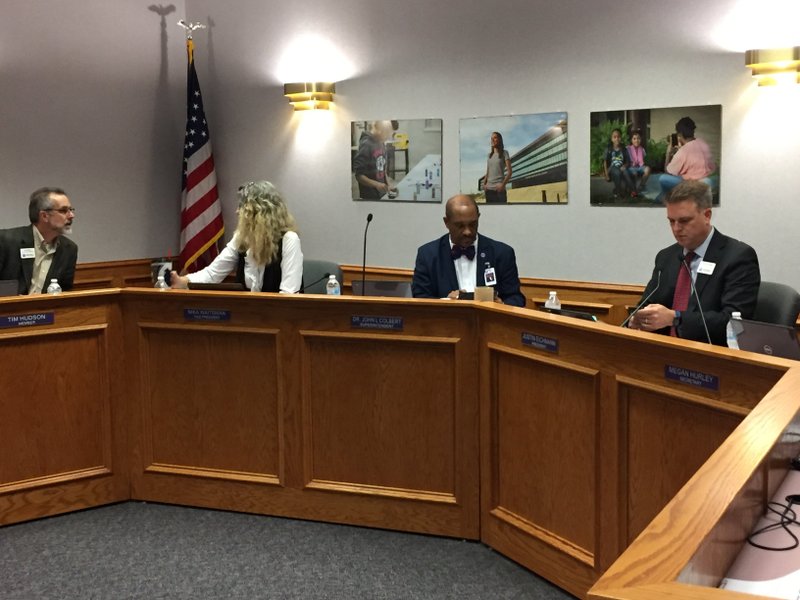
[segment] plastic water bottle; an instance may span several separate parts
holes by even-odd
[[[339,282],[337,280],[335,275],[331,274],[326,284],[326,291],[327,295],[341,295],[341,291]]]
[[[50,283],[47,288],[46,293],[54,295],[59,294],[63,291],[56,279],[51,279]]]
[[[726,335],[727,347],[735,349],[739,349],[738,338],[739,334],[743,331],[743,326],[741,314],[740,312],[733,312],[726,328]]]
[[[170,289],[169,288],[169,287],[165,280],[165,276],[163,275],[158,275],[157,281],[155,285],[155,288],[161,290],[161,291]]]
[[[554,309],[561,310],[561,304],[556,291],[550,291],[549,296],[544,305],[546,309]]]

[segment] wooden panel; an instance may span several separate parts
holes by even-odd
[[[55,325],[0,333],[0,343],[32,355],[30,371],[2,382],[35,397],[57,338],[65,341],[55,354],[79,361],[80,376],[60,367],[55,371],[66,392],[55,399],[56,412],[43,416],[48,427],[60,426],[56,415],[77,419],[63,455],[18,458],[31,444],[47,449],[49,431],[27,426],[32,418],[18,398],[14,407],[24,418],[2,435],[12,437],[13,454],[0,454],[0,472],[29,489],[0,493],[0,524],[128,498],[202,506],[480,539],[571,592],[581,597],[648,519],[735,424],[754,407],[793,362],[489,303],[180,291],[127,288],[102,292],[75,292],[56,297],[0,299],[5,314],[55,309]],[[724,561],[721,533],[688,569],[685,548],[651,556],[670,564],[670,575],[639,587],[660,593],[680,577],[689,583],[711,580]],[[784,448],[771,459],[760,457],[761,475],[751,466],[735,490],[726,488],[722,501],[730,503],[744,485],[771,489],[791,449]],[[106,412],[101,445],[79,424],[99,419],[96,406],[75,415],[65,412],[86,385]],[[669,366],[691,368],[717,378],[718,389],[699,388],[664,377]],[[761,444],[762,427],[742,433],[746,420],[729,438],[744,444],[743,455]],[[732,458],[714,463],[717,485],[743,470]],[[359,329],[353,316],[395,320],[398,329]],[[703,529],[704,522],[674,511],[667,527]],[[219,316],[218,323],[187,319],[187,308]],[[775,388],[792,403],[800,378]],[[553,342],[549,351],[524,344],[531,334]],[[739,514],[753,514],[753,495],[740,497]],[[785,417],[771,393],[764,402]],[[15,354],[10,363],[14,369],[26,362]]]
[[[128,377],[137,416],[132,428],[134,468],[131,478],[134,498],[475,538],[479,537],[478,422],[477,362],[474,307],[452,303],[439,313],[434,302],[211,292],[158,292],[154,290],[125,290],[127,354],[142,356]],[[351,327],[352,315],[395,316],[403,321],[401,330],[362,331]],[[248,399],[222,433],[214,430],[222,416],[207,409],[225,402],[228,395]],[[217,323],[185,321],[186,308],[221,311],[227,318]],[[172,375],[186,361],[202,365],[188,393],[182,389],[184,377]],[[221,456],[209,447],[207,456],[200,448],[212,432],[219,439],[235,438]],[[254,412],[264,397],[275,409],[276,427]],[[272,462],[260,462],[265,439],[274,434],[278,450]],[[269,353],[262,347],[264,340],[236,344],[243,338],[263,338],[274,337]],[[211,365],[224,365],[224,372],[211,373]],[[230,370],[227,363],[245,365]],[[263,392],[278,387],[275,395]],[[270,373],[278,374],[274,385]]]
[[[85,290],[118,287],[152,287],[153,285],[150,269],[151,259],[137,259],[132,260],[86,263],[77,263],[73,290]]]
[[[724,575],[762,511],[769,489],[774,489],[782,478],[771,463],[780,461],[784,474],[788,466],[788,457],[796,455],[800,447],[796,433],[800,424],[800,367],[789,370],[759,404],[712,455],[603,576],[589,592],[588,598],[627,600],[663,600],[679,598],[727,600],[737,598],[761,598],[706,586],[716,585]],[[777,481],[764,481],[767,473]]]
[[[721,407],[715,409],[706,404],[685,400],[676,396],[630,385],[623,387],[622,394],[626,401],[621,414],[621,428],[624,439],[623,450],[620,457],[625,475],[627,498],[624,524],[626,531],[623,535],[627,546],[646,526],[738,425],[742,417]]]
[[[128,465],[125,455],[124,412],[119,393],[119,312],[106,303],[117,298],[106,294],[65,294],[59,297],[9,298],[0,302],[0,312],[3,316],[50,315],[53,323],[0,330],[0,403],[0,525],[114,501],[127,497]]]
[[[530,358],[494,352],[494,434],[496,441],[492,509],[499,518],[512,517],[532,533],[548,542],[553,541],[561,548],[568,545],[576,557],[591,565],[594,546],[594,501],[596,484],[592,467],[595,445],[597,398],[596,382],[592,373],[586,373],[567,366]]]
[[[318,488],[345,483],[357,484],[356,492],[394,495],[403,492],[425,497],[429,500],[455,502],[456,440],[458,397],[457,381],[450,374],[455,372],[455,340],[431,342],[423,338],[410,339],[357,335],[345,335],[334,337],[306,337],[305,363],[307,388],[304,392],[308,406],[307,453],[307,478]]]
[[[85,476],[109,471],[111,459],[109,391],[106,380],[103,328],[99,330],[55,333],[47,331],[5,343],[0,338],[0,387],[3,391],[3,410],[4,418],[0,419],[0,438],[3,442],[3,451],[18,459],[0,463],[0,493],[24,489],[41,485],[41,480],[60,476],[64,478]]]
[[[256,481],[277,482],[280,465],[278,449],[280,410],[278,375],[280,371],[276,347],[276,332],[235,328],[148,326],[142,327],[142,381],[145,461],[147,470]],[[175,372],[188,374],[176,382]],[[180,386],[180,393],[174,393],[176,384]]]

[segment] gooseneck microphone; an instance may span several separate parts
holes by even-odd
[[[623,322],[620,327],[626,327],[628,323],[648,301],[660,287],[661,271],[660,269],[657,274],[657,283],[654,289],[643,299]]]
[[[364,232],[363,252],[362,257],[362,275],[361,279],[362,283],[362,296],[365,296],[366,290],[365,282],[366,270],[366,262],[367,240],[367,233],[369,225],[373,218],[373,213],[368,213],[366,220],[366,224]]]
[[[301,288],[299,293],[304,293],[307,286],[308,288],[312,287],[318,283],[329,278],[330,277],[330,273],[325,273],[323,276],[311,283],[307,285],[304,282]]]
[[[684,268],[688,271],[691,290],[697,304],[707,340],[709,344],[712,344],[706,321],[700,300],[695,286],[690,267],[686,263],[683,256],[681,256],[680,261]]]

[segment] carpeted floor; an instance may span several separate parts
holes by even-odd
[[[0,598],[6,600],[73,599],[228,599],[232,598],[309,599],[505,599],[574,600],[571,596],[478,542],[329,524],[137,502],[124,503],[0,528]]]

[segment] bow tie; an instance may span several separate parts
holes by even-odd
[[[451,257],[455,260],[459,259],[460,257],[464,256],[470,261],[474,259],[475,255],[475,249],[474,245],[469,246],[465,248],[460,247],[454,245],[451,249]]]

